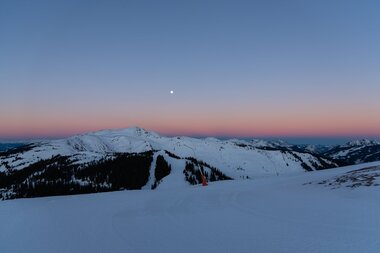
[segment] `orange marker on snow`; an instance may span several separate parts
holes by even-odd
[[[201,175],[202,181],[202,186],[207,186],[208,184],[205,176],[203,174]]]

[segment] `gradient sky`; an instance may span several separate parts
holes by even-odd
[[[95,1],[91,0],[39,1],[13,1],[0,1],[0,138],[17,138],[63,136],[102,129],[139,126],[165,134],[234,136],[380,136],[380,1],[353,0],[243,1],[141,1]]]

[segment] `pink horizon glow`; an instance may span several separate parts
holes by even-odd
[[[185,121],[183,124],[175,124],[171,126],[165,125],[157,126],[150,124],[101,124],[70,126],[64,124],[59,126],[55,124],[42,126],[35,125],[26,130],[21,127],[14,126],[8,129],[3,127],[0,131],[0,138],[8,139],[43,138],[43,137],[50,138],[55,137],[59,138],[64,137],[107,129],[119,129],[137,126],[152,131],[156,132],[162,135],[173,136],[199,136],[254,137],[270,137],[275,136],[298,137],[328,137],[359,136],[380,136],[379,130],[379,126],[368,126],[359,128],[354,125],[341,127],[337,125],[330,127],[319,125],[315,125],[310,129],[306,129],[296,124],[292,125],[287,125],[283,124],[279,130],[279,127],[262,124],[256,124],[256,126],[236,126],[226,125],[227,126],[200,124],[195,125],[186,125]]]
[[[0,138],[7,138],[62,137],[106,129],[116,129],[137,126],[166,135],[215,136],[257,137],[264,136],[291,136],[295,137],[310,136],[320,137],[359,136],[380,136],[380,117],[376,117],[377,107],[336,107],[327,104],[317,108],[312,105],[299,108],[295,105],[287,104],[285,108],[280,105],[269,105],[261,110],[254,110],[249,108],[257,108],[258,104],[245,105],[244,110],[230,105],[219,105],[207,106],[206,104],[194,106],[190,110],[187,105],[180,104],[176,107],[166,103],[155,107],[142,107],[137,110],[131,106],[119,106],[114,109],[98,107],[99,108],[62,110],[60,107],[56,109],[48,107],[38,110],[31,108],[17,108],[9,109],[1,121],[0,130]],[[128,111],[123,111],[125,108],[132,108]]]

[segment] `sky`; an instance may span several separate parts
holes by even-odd
[[[164,1],[116,1],[74,0],[56,1],[28,1],[0,1],[0,139],[13,139],[43,137],[60,137],[97,130],[138,126],[168,135],[259,137],[281,136],[294,137],[327,137],[380,136],[380,24],[380,1],[354,0],[223,1]]]

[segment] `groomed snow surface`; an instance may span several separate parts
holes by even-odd
[[[12,200],[0,202],[0,253],[32,252],[45,253],[56,252],[163,252],[167,253],[188,252],[267,252],[380,252],[380,186],[350,188],[344,187],[333,189],[317,183],[307,183],[326,180],[352,170],[380,164],[379,162],[328,170],[252,180],[215,182],[206,187],[199,186],[162,188],[157,190],[125,191],[83,195]]]

